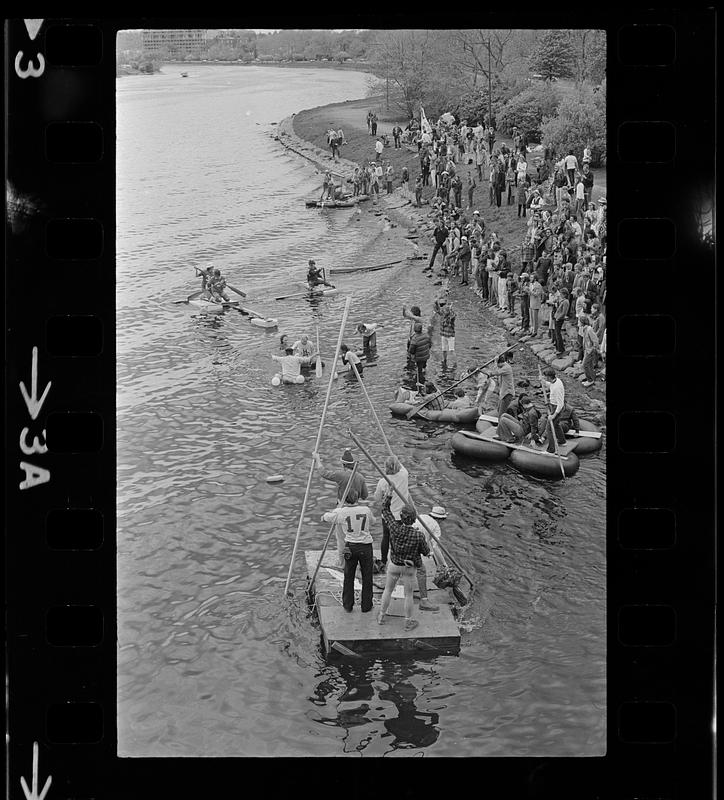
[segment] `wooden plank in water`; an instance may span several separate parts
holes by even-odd
[[[335,642],[355,653],[408,651],[431,654],[457,654],[460,649],[460,632],[451,610],[449,589],[438,589],[431,581],[436,569],[432,559],[425,558],[428,581],[429,601],[440,606],[437,612],[420,611],[416,590],[414,616],[420,623],[412,632],[404,629],[404,600],[393,596],[383,625],[378,624],[377,615],[384,584],[384,576],[376,574],[373,592],[374,607],[370,612],[362,613],[357,603],[351,613],[345,611],[341,604],[342,583],[335,549],[326,552],[313,589],[326,652],[330,652]],[[305,551],[307,575],[311,577],[319,557],[320,551]]]

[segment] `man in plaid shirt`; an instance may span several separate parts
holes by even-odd
[[[408,505],[403,506],[398,521],[392,514],[390,508],[392,490],[390,487],[383,501],[381,514],[390,534],[390,561],[388,565],[386,583],[381,602],[381,606],[378,616],[378,624],[384,624],[385,616],[391,600],[392,592],[401,578],[404,589],[404,599],[405,631],[411,631],[419,625],[419,621],[413,618],[413,583],[417,570],[422,564],[421,555],[429,555],[430,551],[423,532],[412,526],[417,516],[413,508]]]
[[[450,302],[449,304],[444,296],[435,301],[435,313],[440,314],[440,328],[441,342],[442,364],[443,368],[447,368],[447,358],[449,352],[454,362],[450,365],[453,369],[455,365],[455,329],[456,313]]]

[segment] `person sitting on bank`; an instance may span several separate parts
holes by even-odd
[[[540,415],[529,396],[522,393],[519,398],[513,400],[498,421],[497,435],[493,437],[504,442],[522,444],[527,437],[538,437],[538,424]]]
[[[321,477],[326,480],[335,482],[337,486],[337,501],[341,500],[341,498],[350,476],[350,472],[353,468],[356,462],[349,449],[345,449],[342,455],[341,460],[343,468],[335,470],[325,468],[317,451],[313,452],[313,456],[316,468],[320,473]],[[364,477],[358,468],[351,483],[350,488],[356,490],[359,500],[365,500],[368,496],[367,486]]]
[[[370,530],[375,519],[370,509],[358,502],[359,498],[356,491],[351,488],[347,492],[344,505],[325,513],[321,519],[326,522],[334,522],[340,561],[344,561],[344,576],[342,594],[342,605],[349,614],[353,611],[355,594],[354,589],[355,576],[358,563],[360,568],[362,581],[361,600],[361,612],[366,613],[373,609],[373,539]]]
[[[421,555],[429,555],[430,551],[423,533],[413,526],[417,516],[413,507],[403,504],[398,521],[389,510],[393,492],[389,488],[382,503],[382,518],[386,523],[389,531],[390,549],[390,562],[388,566],[386,582],[377,619],[380,625],[385,624],[385,616],[390,603],[393,590],[401,578],[404,589],[404,603],[405,631],[411,631],[419,625],[419,621],[414,618],[413,582],[416,572],[422,565]]]
[[[447,408],[455,410],[463,410],[472,408],[474,405],[471,399],[469,398],[464,389],[458,387],[454,390],[455,398],[447,404]]]

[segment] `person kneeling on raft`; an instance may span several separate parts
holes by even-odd
[[[446,408],[454,410],[465,410],[474,407],[472,400],[467,395],[464,389],[460,388],[454,389],[455,399],[446,404]]]
[[[557,443],[562,444],[566,441],[565,434],[572,430],[576,431],[580,430],[579,419],[573,407],[564,401],[563,407],[557,417],[556,421],[563,436],[562,440],[559,434]],[[550,428],[547,417],[543,415],[538,422],[538,438],[534,440],[537,444],[541,444],[543,439],[550,442]],[[553,452],[549,446],[549,451]]]
[[[272,359],[279,362],[282,370],[281,375],[277,374],[272,379],[272,385],[279,385],[279,383],[291,384],[294,383],[299,384],[304,383],[305,379],[301,374],[301,366],[313,363],[319,354],[314,353],[308,357],[294,355],[294,350],[290,347],[286,347],[284,356],[271,355]]]
[[[529,437],[538,442],[538,430],[540,414],[533,404],[531,398],[525,394],[521,394],[519,398],[513,400],[498,421],[497,435],[492,437],[508,443],[522,444]]]

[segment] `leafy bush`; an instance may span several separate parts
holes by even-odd
[[[585,146],[591,147],[592,166],[606,165],[606,119],[605,110],[595,102],[592,96],[566,98],[560,104],[557,115],[544,121],[542,127],[543,142],[554,146],[559,156],[571,150],[580,160]]]
[[[543,119],[554,116],[560,102],[559,95],[551,85],[546,83],[528,88],[513,97],[504,104],[498,116],[499,126],[503,132],[510,133],[514,126],[527,135],[529,141],[540,142]]]

